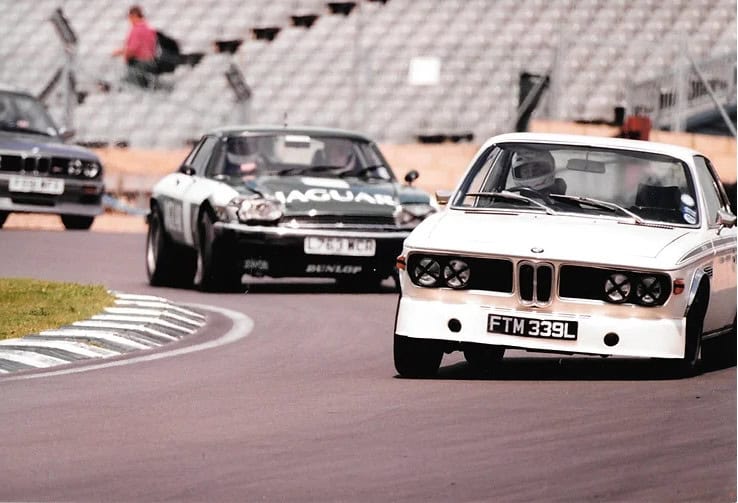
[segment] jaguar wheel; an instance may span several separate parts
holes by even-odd
[[[435,340],[421,339],[406,337],[395,334],[394,339],[394,361],[395,367],[399,374],[404,377],[419,378],[426,378],[433,377],[438,371],[443,355],[443,349],[440,342]]]
[[[200,214],[198,221],[198,231],[196,263],[196,271],[194,277],[194,283],[197,288],[203,291],[218,292],[243,292],[245,288],[241,281],[243,273],[239,266],[238,261],[232,250],[216,237],[214,225],[214,218],[206,208]]]
[[[71,230],[88,230],[91,226],[94,220],[94,217],[87,216],[71,215],[61,215],[61,219],[63,224],[66,229]]]

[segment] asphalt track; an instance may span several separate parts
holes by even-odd
[[[21,276],[102,284],[122,292],[160,295],[179,302],[217,306],[206,330],[161,353],[201,345],[202,349],[86,371],[21,380],[0,378],[0,501],[461,501],[736,501],[736,368],[714,369],[692,379],[670,379],[653,361],[544,356],[512,351],[493,377],[475,377],[458,356],[447,356],[437,380],[407,380],[396,377],[392,362],[392,331],[396,293],[342,294],[329,284],[259,282],[246,294],[205,294],[189,290],[149,288],[144,279],[144,235],[0,230],[0,276]],[[244,335],[217,343],[234,330],[231,310]]]

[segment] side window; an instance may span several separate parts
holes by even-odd
[[[190,161],[190,164],[198,175],[202,176],[209,161],[213,150],[218,141],[216,137],[206,137],[201,143],[200,147]]]
[[[718,211],[723,205],[720,195],[717,183],[712,172],[708,166],[708,162],[703,156],[694,156],[697,177],[705,198],[707,213],[706,217],[709,225],[715,224],[717,220]]]

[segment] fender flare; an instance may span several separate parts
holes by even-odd
[[[695,299],[699,289],[703,282],[703,281],[707,281],[708,296],[710,289],[709,287],[710,283],[710,276],[704,271],[705,270],[701,268],[696,270],[692,279],[689,290],[688,294],[687,303],[684,314],[686,316],[693,303]]]

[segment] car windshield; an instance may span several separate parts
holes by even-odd
[[[481,155],[464,180],[452,203],[453,207],[465,209],[526,210],[549,213],[604,214],[641,223],[652,221],[671,224],[696,225],[699,219],[694,186],[686,164],[671,156],[635,151],[590,147],[525,143],[509,143],[494,146]]]
[[[279,176],[302,175],[307,176],[357,178],[372,180],[390,180],[394,178],[390,168],[376,146],[372,143],[351,138],[330,136],[280,133],[276,134],[248,133],[241,136],[231,137],[227,140],[225,157],[218,171],[212,174],[241,177],[260,176],[264,175]]]
[[[14,93],[0,92],[0,130],[9,131],[31,132],[54,136],[58,134],[56,127],[50,117],[41,103],[33,97]]]

